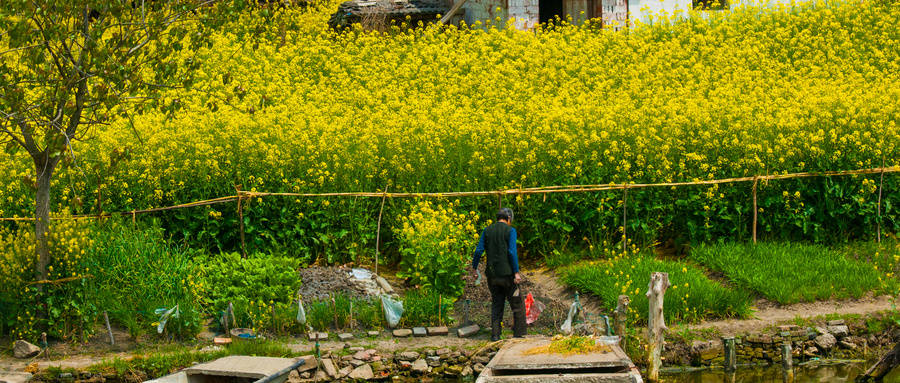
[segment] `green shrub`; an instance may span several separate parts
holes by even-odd
[[[91,235],[92,225],[81,221],[61,219],[52,221],[48,240],[50,253],[49,280],[72,279],[65,282],[36,285],[30,282],[35,281],[35,248],[34,225],[25,224],[9,229],[0,229],[0,308],[0,333],[8,334],[15,339],[24,339],[36,342],[41,332],[46,332],[50,337],[60,339],[84,338],[90,334],[97,314],[97,308],[93,301],[93,295],[87,288],[91,274],[101,274],[103,270],[88,268],[85,258],[92,245]]]
[[[666,292],[664,300],[664,310],[667,323],[678,321],[695,322],[706,318],[719,317],[747,317],[750,313],[751,298],[748,292],[724,287],[706,277],[702,271],[687,263],[657,260],[649,252],[625,256],[619,256],[609,260],[585,262],[560,269],[563,282],[576,289],[598,296],[609,311],[614,309],[619,295],[626,295],[630,296],[629,316],[632,321],[646,322],[648,313],[648,299],[645,295],[651,274],[655,272],[668,272],[671,286]]]
[[[884,276],[870,265],[850,259],[843,254],[821,246],[792,243],[770,243],[748,244],[730,243],[700,246],[691,252],[691,258],[715,270],[723,272],[727,278],[742,287],[758,292],[765,297],[783,304],[814,301],[820,299],[859,297],[869,291],[882,291]]]
[[[298,271],[299,261],[292,258],[261,254],[254,254],[245,259],[236,253],[224,253],[218,256],[199,257],[196,261],[200,266],[204,289],[206,295],[209,312],[217,317],[226,309],[229,302],[233,304],[237,326],[253,328],[257,330],[268,329],[274,331],[294,327],[296,322],[278,323],[278,316],[285,317],[282,313],[293,312],[295,316],[297,308],[295,301],[301,283]]]
[[[450,324],[453,320],[451,313],[454,299],[443,296],[434,291],[414,289],[406,292],[403,299],[404,312],[401,317],[400,326],[403,327],[437,326]]]
[[[361,298],[353,300],[353,317],[356,327],[362,329],[379,329],[384,327],[384,317],[380,299],[376,298]]]
[[[397,275],[410,280],[414,284],[447,296],[457,297],[462,293],[464,286],[463,275],[466,265],[478,239],[478,234],[474,226],[479,216],[473,212],[466,214],[458,214],[453,211],[456,205],[452,203],[446,206],[426,201],[421,201],[411,207],[408,213],[400,217],[400,227],[394,229],[394,233],[401,255],[400,271]]]

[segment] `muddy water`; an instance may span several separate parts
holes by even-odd
[[[666,374],[661,377],[663,382],[670,383],[735,383],[739,382],[754,383],[781,383],[786,381],[782,371],[779,367],[766,367],[768,368],[740,369],[734,374],[726,374],[721,371],[703,371],[686,373]],[[795,367],[793,383],[808,383],[819,382],[826,383],[853,382],[856,377],[863,372],[866,367],[863,363],[857,364],[848,364],[832,366],[806,367]],[[900,383],[900,372],[895,371],[886,377],[884,383]]]

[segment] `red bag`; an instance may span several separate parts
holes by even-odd
[[[535,300],[531,293],[528,293],[525,299],[526,323],[531,324],[535,322],[545,307],[543,303]]]

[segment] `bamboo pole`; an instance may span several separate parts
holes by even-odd
[[[387,195],[389,186],[386,186],[382,195],[382,199],[378,217],[376,237],[375,263],[374,270],[376,275],[378,275],[378,265],[380,246],[380,236],[382,216],[385,202]]]
[[[757,241],[758,210],[757,199],[758,179],[754,178],[752,188],[753,213],[752,238],[754,243],[758,242]]]
[[[736,361],[735,338],[733,337],[726,337],[722,338],[724,350],[724,359],[723,363],[725,372],[734,372],[736,369]]]
[[[107,330],[111,345],[115,345],[115,339],[112,332],[109,319],[107,312],[108,311],[104,311],[103,314],[105,322],[105,325]]]
[[[880,174],[880,179],[878,196],[877,211],[877,221],[876,219],[877,227],[877,243],[881,243],[881,214],[882,196],[884,173],[884,168],[885,160],[882,156],[882,166]]]
[[[623,190],[623,242],[622,246],[623,250],[623,254],[627,253],[627,204],[628,188],[628,184],[625,182]]]
[[[246,248],[245,241],[245,229],[243,215],[242,197],[241,188],[240,190],[241,185],[236,185],[235,187],[237,195],[237,210],[239,218],[239,225],[241,245],[242,257],[247,258]]]
[[[649,353],[648,382],[659,382],[659,371],[662,364],[661,359],[661,354],[664,343],[664,333],[668,328],[665,326],[663,304],[665,291],[670,286],[668,273],[654,272],[651,276],[646,295],[649,301],[649,316],[648,320],[649,332]]]

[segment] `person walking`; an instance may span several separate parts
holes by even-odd
[[[472,264],[472,273],[477,275],[477,269],[482,254],[487,253],[485,258],[487,282],[492,301],[491,306],[491,340],[495,341],[500,339],[502,321],[506,302],[508,301],[513,315],[513,329],[514,337],[524,337],[526,333],[525,311],[522,296],[517,285],[521,282],[516,247],[517,235],[516,231],[510,224],[513,219],[513,211],[508,208],[500,208],[497,214],[496,222],[484,229],[474,253]]]

